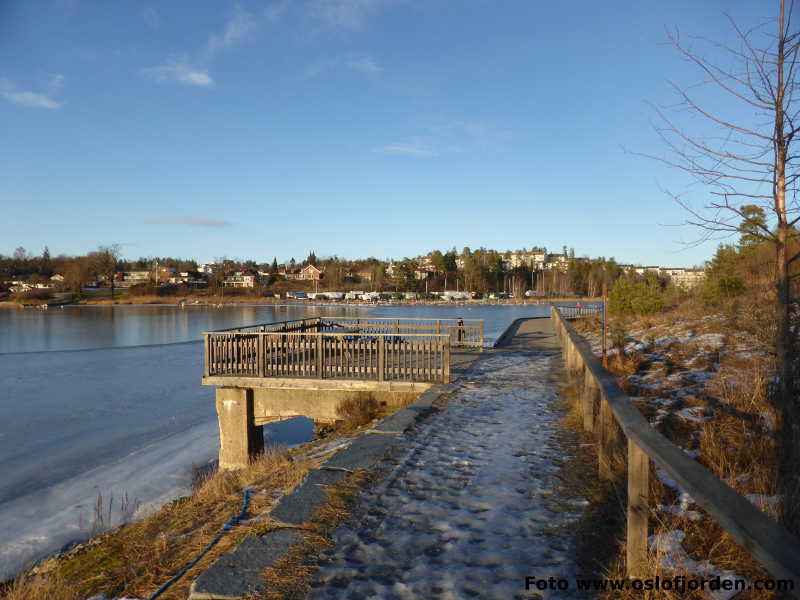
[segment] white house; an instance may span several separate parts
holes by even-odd
[[[223,284],[224,287],[244,288],[254,288],[258,280],[257,276],[255,273],[247,271],[239,271],[225,277]]]

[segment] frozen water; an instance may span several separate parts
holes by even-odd
[[[368,315],[378,317],[461,317],[486,319],[486,341],[493,341],[515,317],[545,315],[548,307],[372,307],[310,306],[296,305],[231,306],[226,308],[155,306],[75,307],[46,311],[0,310],[0,552],[0,580],[12,576],[28,562],[59,550],[65,544],[88,537],[98,493],[107,501],[113,495],[117,508],[122,497],[141,504],[140,511],[151,510],[189,490],[192,464],[204,465],[217,456],[218,438],[212,388],[200,387],[202,347],[198,341],[203,331],[269,321],[318,316]],[[313,433],[310,420],[300,418],[266,426],[269,441],[294,444],[309,440]],[[120,517],[115,508],[112,523],[117,524]]]
[[[94,504],[101,494],[106,503],[112,495],[118,508],[123,497],[140,504],[140,514],[188,492],[193,464],[202,465],[217,457],[218,435],[212,389],[200,386],[202,344],[189,343],[94,350],[6,354],[0,362],[0,378],[4,383],[4,401],[0,403],[0,512],[0,578],[10,577],[26,562],[55,551],[70,542],[87,538],[92,524]],[[299,443],[312,437],[312,423],[305,418],[272,425],[267,439],[281,443]],[[114,510],[111,524],[118,525],[121,515]]]
[[[359,524],[337,531],[335,547],[317,573],[313,598],[503,598],[530,597],[524,590],[525,576],[574,579],[573,547],[568,526],[580,516],[584,502],[560,500],[558,496],[559,464],[572,451],[557,435],[561,415],[556,405],[558,362],[553,356],[507,352],[484,359],[470,386],[461,388],[449,405],[420,426],[399,463],[381,483],[365,491],[353,522]],[[549,597],[565,598],[567,593],[560,591]]]

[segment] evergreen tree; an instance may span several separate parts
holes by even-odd
[[[48,277],[52,275],[52,264],[49,249],[47,246],[45,246],[42,255],[40,265],[40,273],[44,276]]]
[[[750,249],[764,240],[763,230],[766,228],[766,214],[764,209],[757,205],[745,205],[740,208],[743,219],[738,228],[740,234],[739,245],[740,251],[745,251]]]
[[[745,285],[738,268],[740,258],[735,247],[728,245],[720,245],[713,259],[707,263],[706,275],[701,292],[701,296],[705,302],[712,305],[719,304],[723,299],[737,296],[744,291]]]

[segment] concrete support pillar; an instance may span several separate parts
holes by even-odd
[[[220,439],[219,466],[220,470],[233,470],[247,467],[250,459],[264,450],[263,427],[255,425],[254,416],[253,390],[245,388],[223,388],[216,389],[216,406],[219,423]]]

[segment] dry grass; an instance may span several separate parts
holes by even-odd
[[[743,495],[747,495],[760,509],[776,519],[780,508],[777,502],[780,450],[777,436],[780,426],[778,414],[769,397],[769,383],[775,370],[774,360],[769,350],[774,326],[768,312],[747,296],[710,309],[691,299],[666,312],[643,319],[619,320],[617,349],[634,340],[644,343],[644,349],[626,353],[620,350],[610,357],[610,369],[625,390],[651,422],[657,418],[659,431],[682,448],[697,451],[699,461]],[[695,505],[689,507],[693,513],[677,510],[677,492],[663,485],[654,472],[651,476],[651,502],[670,508],[656,510],[651,521],[651,535],[678,530],[685,532],[682,547],[694,561],[711,561],[716,570],[734,572],[751,580],[770,577],[718,524]],[[646,598],[650,599],[705,598],[700,592],[661,591],[608,592],[606,598]],[[699,575],[664,569],[658,550],[650,550],[647,577],[673,577],[680,574],[695,578]],[[623,530],[616,556],[607,566],[606,577],[625,579],[625,551]],[[599,338],[599,322],[582,320],[574,324],[579,332],[596,342]],[[737,595],[737,599],[763,599],[777,597],[774,592],[748,592]],[[704,347],[703,334],[720,334],[721,348]],[[694,409],[706,419],[699,423],[684,417],[683,409]],[[617,510],[624,511],[624,496],[618,493]],[[624,491],[624,479],[617,485]],[[606,501],[614,502],[613,493]]]
[[[381,414],[381,404],[368,392],[361,392],[341,403],[337,409],[337,413],[341,420],[337,422],[337,430],[341,432],[351,432],[371,422]]]
[[[327,489],[328,502],[317,510],[310,520],[302,527],[303,543],[292,549],[290,553],[264,572],[264,578],[269,590],[264,594],[252,597],[257,600],[276,600],[303,599],[307,596],[311,578],[323,553],[331,546],[334,532],[343,524],[350,514],[350,508],[362,487],[370,480],[372,475],[365,471],[358,471],[346,477],[341,483]]]
[[[211,540],[222,525],[240,510],[242,499],[241,488],[254,485],[248,515],[260,515],[271,507],[277,497],[294,487],[313,465],[311,461],[293,458],[285,449],[272,448],[252,462],[249,468],[232,472],[214,472],[201,481],[190,496],[176,500],[141,521],[123,526],[111,533],[106,534],[66,558],[55,558],[42,567],[37,578],[30,579],[22,574],[6,592],[0,592],[1,600],[32,600],[85,598],[103,592],[109,596],[147,597],[197,555]],[[252,528],[241,527],[225,536],[187,575],[162,596],[165,600],[185,600],[193,578],[221,555],[231,550]]]
[[[10,583],[6,589],[0,592],[4,600],[84,600],[86,596],[75,587],[69,585],[58,573],[38,576],[28,579],[19,578]]]

